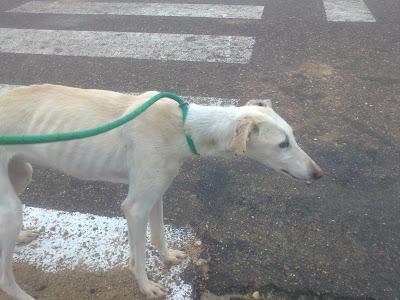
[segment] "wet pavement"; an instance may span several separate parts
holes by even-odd
[[[277,174],[250,160],[226,160],[214,158],[196,158],[187,162],[165,197],[166,223],[192,227],[204,246],[203,258],[210,260],[207,276],[194,268],[187,277],[195,283],[198,298],[207,291],[217,295],[229,294],[231,300],[258,291],[266,299],[400,299],[400,88],[400,4],[395,0],[365,1],[376,19],[377,23],[327,23],[319,1],[278,1],[254,2],[265,6],[264,19],[256,23],[236,20],[184,20],[180,25],[162,17],[154,21],[148,18],[106,17],[114,23],[75,16],[65,23],[55,23],[51,15],[39,20],[37,16],[28,16],[23,27],[46,28],[88,29],[164,32],[177,31],[194,33],[251,35],[257,38],[250,65],[175,62],[160,62],[124,59],[100,59],[7,54],[0,53],[0,83],[19,84],[45,82],[128,91],[167,89],[182,94],[241,98],[241,104],[252,98],[271,98],[276,111],[291,124],[301,145],[325,171],[325,177],[310,185]],[[121,216],[119,205],[126,195],[126,186],[85,182],[51,171],[35,168],[34,182],[22,198],[27,205],[111,216]],[[0,17],[0,27],[16,27],[21,17],[2,13]],[[15,7],[9,0],[4,7]]]

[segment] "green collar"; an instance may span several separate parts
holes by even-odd
[[[186,140],[187,143],[192,153],[196,155],[200,155],[197,151],[194,143],[193,140],[186,130],[185,125],[189,109],[189,107],[187,103],[182,101],[183,102],[179,102],[179,107],[181,108],[182,112],[183,128]]]

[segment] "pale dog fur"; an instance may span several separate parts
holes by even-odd
[[[131,260],[129,264],[141,291],[149,298],[161,297],[167,293],[165,288],[147,278],[145,267],[145,235],[148,218],[150,224],[152,241],[166,263],[177,264],[186,256],[182,251],[168,249],[164,236],[162,197],[184,161],[192,155],[186,143],[182,127],[182,113],[175,101],[163,98],[132,122],[102,135],[80,140],[36,145],[0,146],[0,246],[1,250],[0,273],[0,287],[8,294],[18,300],[33,300],[16,283],[12,270],[12,256],[19,232],[22,240],[34,239],[34,234],[22,230],[22,205],[17,195],[24,190],[32,175],[31,163],[60,170],[81,179],[110,181],[129,184],[129,193],[121,206],[128,222],[130,253]],[[272,110],[268,102],[250,102],[248,106],[238,107],[225,107],[190,105],[186,126],[191,135],[200,155],[233,156],[246,155],[278,171],[282,171],[302,180],[316,179],[322,176],[322,170],[297,146],[290,126]],[[38,85],[18,88],[0,97],[0,135],[28,135],[71,131],[91,128],[108,122],[131,111],[158,92],[148,92],[136,97],[108,91],[88,90],[52,85]],[[278,146],[287,139],[289,146],[282,148]]]

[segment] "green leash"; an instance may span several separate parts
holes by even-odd
[[[152,97],[147,101],[133,111],[111,122],[98,127],[85,130],[71,132],[26,136],[22,135],[16,136],[17,135],[0,136],[0,145],[34,144],[43,143],[47,143],[65,141],[90,137],[101,134],[116,128],[134,119],[156,102],[162,98],[169,98],[174,100],[179,103],[179,107],[181,108],[182,112],[183,128],[187,143],[193,154],[199,155],[192,139],[185,129],[185,124],[189,110],[188,105],[183,99],[173,93],[165,92],[160,92],[160,93]]]

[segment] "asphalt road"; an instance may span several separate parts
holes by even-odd
[[[96,15],[25,14],[5,12],[28,1],[3,0],[0,4],[0,28],[170,33],[179,34],[245,36],[256,38],[250,61],[244,64],[216,62],[170,61],[143,59],[0,53],[0,83],[18,85],[49,83],[131,92],[151,90],[170,90],[182,95],[235,98],[242,104],[253,98],[272,98],[275,108],[294,128],[299,142],[324,170],[327,176],[312,185],[306,185],[277,174],[249,160],[225,160],[210,158],[196,158],[187,162],[165,197],[166,223],[192,227],[205,246],[204,257],[211,259],[208,279],[195,275],[197,297],[207,290],[215,294],[248,293],[255,290],[286,299],[400,299],[400,147],[400,3],[396,0],[368,0],[364,2],[377,22],[327,22],[322,0],[222,1],[217,3],[265,6],[261,20],[208,18]],[[95,182],[84,182],[53,171],[37,168],[35,172],[34,182],[23,196],[24,203],[32,206],[93,213],[108,216],[121,216],[120,204],[126,193],[126,186]],[[216,3],[209,1],[185,1],[185,3]]]

